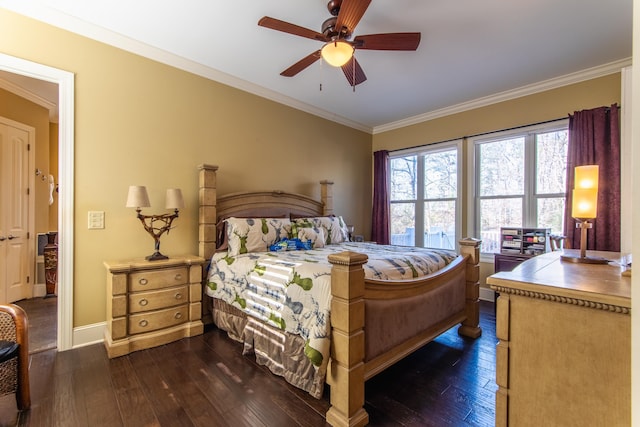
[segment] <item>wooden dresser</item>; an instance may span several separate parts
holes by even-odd
[[[131,352],[164,344],[186,337],[197,335],[203,333],[203,324],[201,320],[202,274],[203,258],[196,256],[180,256],[164,260],[151,262],[144,259],[137,259],[104,263],[107,269],[107,327],[105,331],[105,347],[110,358],[127,354]]]
[[[496,334],[499,340],[496,353],[496,381],[499,387],[496,393],[496,426],[626,426],[631,424],[631,277],[621,277],[620,254],[608,252],[588,252],[587,255],[604,257],[614,261],[608,265],[578,264],[560,260],[561,251],[555,251],[531,258],[512,271],[498,273],[488,278],[487,283],[501,295],[497,303]],[[564,253],[579,253],[565,249]]]

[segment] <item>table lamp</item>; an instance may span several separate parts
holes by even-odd
[[[581,232],[580,239],[580,253],[579,257],[566,254],[560,258],[564,261],[593,264],[605,264],[609,262],[607,259],[596,257],[586,257],[587,235],[587,229],[592,228],[592,222],[597,216],[597,206],[599,171],[597,165],[576,166],[575,171],[574,188],[572,192],[572,216],[576,221],[576,228],[580,228]]]
[[[147,260],[152,261],[168,259],[168,257],[160,253],[160,238],[162,234],[170,232],[172,222],[178,217],[180,207],[184,209],[184,201],[180,189],[167,189],[166,194],[166,209],[174,209],[174,213],[170,214],[154,215],[141,215],[141,208],[146,207],[150,207],[149,197],[145,186],[130,186],[129,189],[126,207],[136,207],[137,217],[141,222],[145,230],[153,237],[155,244],[155,249],[154,253],[146,257]]]

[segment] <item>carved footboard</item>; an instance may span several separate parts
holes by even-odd
[[[331,355],[332,359],[327,374],[327,383],[331,385],[330,408],[326,415],[327,422],[334,426],[362,426],[368,424],[368,415],[364,408],[364,381],[422,346],[443,332],[460,323],[459,334],[475,338],[481,335],[479,324],[479,251],[480,241],[475,239],[465,239],[460,242],[462,258],[436,279],[423,283],[413,282],[404,289],[396,292],[396,297],[415,295],[422,291],[433,292],[448,286],[458,289],[460,299],[464,299],[464,305],[456,307],[441,320],[413,338],[367,361],[365,347],[365,309],[368,295],[375,300],[376,293],[385,291],[374,284],[369,286],[365,283],[363,265],[367,260],[366,255],[352,252],[345,252],[330,256],[329,260],[333,266],[332,271]]]

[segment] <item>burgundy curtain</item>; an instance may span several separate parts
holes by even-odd
[[[374,151],[374,178],[373,199],[371,239],[379,244],[390,244],[390,198],[389,194],[390,188],[389,161],[389,154],[387,150]]]
[[[575,228],[576,221],[571,217],[572,191],[574,184],[574,168],[578,166],[594,164],[599,166],[599,183],[597,213],[597,217],[594,221],[593,228],[587,231],[587,249],[592,250],[612,251],[616,252],[620,251],[621,189],[619,107],[615,104],[610,107],[604,107],[588,110],[576,111],[573,115],[569,115],[569,135],[567,165],[567,178],[565,218],[565,233],[572,248],[580,248],[580,231]]]

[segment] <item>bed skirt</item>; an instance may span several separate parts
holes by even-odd
[[[255,354],[257,364],[265,366],[273,373],[284,378],[290,384],[307,392],[315,398],[322,398],[325,381],[325,372],[316,369],[304,353],[305,342],[301,337],[287,333],[248,316],[240,310],[219,299],[213,298],[213,320],[215,325],[222,330],[226,331],[230,338],[243,343],[243,355]]]

